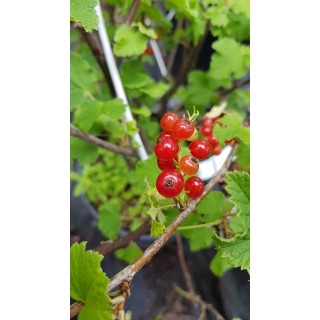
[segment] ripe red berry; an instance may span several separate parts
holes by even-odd
[[[186,119],[178,119],[173,125],[172,130],[173,136],[177,139],[187,139],[191,137],[193,135],[195,127],[194,126],[192,122]]]
[[[201,139],[197,139],[193,141],[192,141],[189,146],[190,151],[193,156],[201,160],[205,159],[210,155],[211,149],[210,144],[206,141]]]
[[[174,124],[179,118],[177,114],[172,112],[168,112],[170,113],[163,114],[165,115],[161,118],[160,123],[161,128],[166,131],[172,131],[172,128]]]
[[[196,158],[190,155],[184,155],[180,160],[179,164],[180,170],[184,173],[188,175],[192,175],[197,173],[199,168],[199,160]]]
[[[157,163],[160,170],[164,171],[171,170],[175,170],[176,168],[176,164],[175,160],[177,160],[178,159],[173,160],[175,159],[167,160],[169,161],[165,160],[157,159]]]
[[[217,155],[221,154],[221,147],[218,145],[213,148],[212,149],[212,153],[213,155]]]
[[[202,180],[198,177],[191,177],[187,179],[184,186],[184,191],[185,189],[187,196],[193,199],[198,198],[203,192],[204,188],[204,184]]]
[[[156,181],[156,187],[159,193],[163,196],[167,198],[173,198],[180,194],[183,189],[184,184],[184,180],[181,174],[178,172],[174,170],[171,170],[167,171],[161,172]]]
[[[202,125],[205,126],[210,126],[212,127],[214,123],[214,120],[212,118],[206,117],[202,120]]]
[[[145,49],[144,54],[147,55],[152,55],[153,54],[153,50],[151,46],[149,46]]]
[[[195,140],[198,136],[198,130],[195,126],[194,128],[194,131],[192,135],[190,135],[192,136],[186,139],[186,140],[191,141]]]
[[[210,126],[202,126],[201,130],[201,134],[204,136],[208,136],[207,137],[211,135],[212,135],[212,128],[214,127]]]
[[[158,137],[158,139],[161,138],[165,138],[169,137],[174,139],[173,134],[172,136],[172,132],[166,131],[164,131],[160,133]]]
[[[168,137],[164,138],[158,138],[156,144],[154,148],[154,151],[157,157],[158,158],[162,160],[170,160],[174,158],[177,154],[179,150],[179,146],[176,140],[172,138]]]
[[[215,148],[219,143],[216,137],[217,136],[212,135],[208,137],[208,141],[211,147],[211,148]]]

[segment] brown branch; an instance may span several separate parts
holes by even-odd
[[[150,221],[148,220],[144,223],[136,230],[127,234],[126,236],[117,239],[117,240],[110,242],[111,241],[106,241],[101,243],[96,247],[93,250],[98,252],[104,256],[118,249],[126,247],[133,241],[139,239],[143,234],[147,233],[150,229]]]
[[[182,238],[180,234],[176,234],[177,250],[179,260],[185,281],[189,292],[193,294],[195,294],[194,289],[192,283],[191,276],[188,270],[188,268],[185,259],[183,249]]]
[[[141,0],[134,0],[132,5],[126,18],[124,22],[126,24],[131,24],[134,19],[135,16],[141,2]]]
[[[92,135],[87,134],[81,131],[77,128],[70,124],[70,131],[71,135],[79,138],[89,143],[97,146],[110,151],[128,156],[135,156],[135,154],[133,150],[115,145],[102,140]]]
[[[187,207],[181,212],[165,230],[163,234],[156,239],[143,253],[140,257],[117,274],[110,280],[107,290],[109,292],[121,284],[125,280],[131,283],[134,276],[163,246],[170,237],[195,208],[206,196],[210,192],[214,186],[220,182],[226,173],[232,161],[232,159],[237,149],[237,145],[235,145],[223,165],[218,172],[216,176],[211,179],[206,186],[201,196],[195,199],[188,203]],[[78,313],[81,309],[80,307]],[[73,314],[72,316],[77,315]]]
[[[228,89],[222,89],[217,92],[223,100],[226,96],[236,89],[240,88],[250,83],[250,78],[249,78],[245,80],[235,81],[234,82],[232,87]]]
[[[234,147],[222,167],[218,172],[216,176],[212,178],[206,186],[201,196],[195,199],[188,203],[187,207],[181,212],[165,230],[163,234],[156,239],[143,253],[140,257],[139,257],[131,264],[114,276],[111,280],[108,287],[108,292],[118,286],[124,280],[131,281],[135,274],[157,253],[176,230],[179,226],[189,215],[206,195],[210,192],[215,185],[218,184],[227,171],[237,147]]]
[[[73,303],[70,307],[70,318],[71,318],[80,312],[81,309],[83,308],[84,304],[83,302],[77,302]]]
[[[216,318],[216,320],[225,320],[225,319],[217,310],[213,305],[208,303],[201,299],[202,298],[198,295],[192,294],[189,292],[187,292],[178,287],[175,287],[175,290],[182,296],[187,299],[196,304],[199,304],[201,307],[201,313],[199,319],[202,319],[201,316],[202,318],[204,313],[205,315],[205,310],[209,310]]]

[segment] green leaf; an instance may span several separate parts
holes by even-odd
[[[228,9],[226,8],[227,7],[223,5],[221,6],[214,6],[209,8],[206,12],[206,16],[210,21],[213,26],[224,27],[228,24]]]
[[[216,125],[213,130],[213,134],[217,137],[218,141],[223,142],[227,140],[229,140],[233,138],[238,138],[245,144],[249,144],[250,142],[250,130],[248,127],[244,127],[242,123],[242,119],[240,115],[234,112],[233,113],[227,114],[217,121],[217,123],[219,123],[223,125],[223,126]]]
[[[225,37],[226,38],[220,38],[218,41],[214,42],[212,47],[217,51],[213,54],[211,63],[210,68],[210,72],[211,76],[215,79],[225,79],[233,76],[236,78],[241,78],[247,73],[249,65],[250,59],[250,54],[249,47],[245,45],[242,45],[233,39]]]
[[[167,90],[169,89],[169,85],[162,82],[157,82],[159,83],[154,83],[147,86],[139,89],[140,91],[150,96],[155,99],[160,97],[164,95]]]
[[[84,320],[91,319],[107,320],[112,319],[112,309],[110,306],[110,302],[109,297],[105,294],[109,283],[109,279],[102,270],[100,266],[103,256],[100,254],[91,250],[85,252],[86,242],[79,243],[74,243],[71,248],[70,253],[70,295],[74,300],[84,302],[85,305],[80,312],[79,317]]]
[[[97,31],[98,21],[98,17],[96,12],[93,8],[98,4],[98,0],[70,0],[70,16],[72,21],[81,22],[86,32],[89,32],[96,28]]]
[[[172,4],[178,9],[187,17],[190,19],[198,18],[199,13],[198,12],[193,6],[192,8],[192,4],[194,4],[194,1],[186,0],[168,0],[166,1]]]
[[[131,136],[138,132],[139,131],[137,127],[137,124],[135,120],[131,121],[130,121],[126,123],[127,127],[127,133],[130,137]]]
[[[250,0],[229,0],[228,3],[234,12],[234,13],[238,14],[239,13],[244,13],[249,19],[250,15]]]
[[[192,229],[192,235],[189,241],[190,250],[192,251],[196,251],[207,248],[212,246],[212,236],[213,232],[212,229],[208,228],[200,228],[196,229]]]
[[[197,207],[196,209],[198,213],[200,213],[204,214],[203,218],[207,223],[212,222],[213,222],[220,219],[223,215],[223,207],[225,200],[223,193],[218,191],[211,191],[200,203]]]
[[[116,250],[115,252],[115,256],[119,259],[124,261],[129,264],[133,262],[136,259],[142,254],[142,250],[140,249],[136,243],[132,242],[129,246],[123,249]]]
[[[157,160],[155,155],[153,154],[148,160],[140,161],[137,164],[137,171],[136,169],[137,175],[141,181],[145,181],[146,178],[148,182],[153,188],[155,186],[156,182],[156,180],[161,171],[160,170],[157,165]]]
[[[132,113],[138,115],[148,118],[151,116],[151,112],[149,108],[145,106],[143,106],[139,108],[135,108],[131,107],[131,109]]]
[[[145,50],[147,46],[147,38],[138,31],[131,27],[126,25],[121,25],[117,30],[115,34],[114,41],[115,41],[114,50],[115,56],[122,57],[142,54]]]
[[[99,101],[95,100],[88,100],[83,103],[82,104],[79,110],[77,110],[76,115],[76,122],[79,128],[87,134],[90,130],[93,124],[101,113],[101,112],[103,108],[103,103]]]
[[[160,236],[163,232],[165,229],[165,225],[163,223],[159,222],[155,221],[157,220],[152,220],[151,231],[151,236],[156,237]]]
[[[125,110],[126,107],[124,103],[121,99],[117,98],[118,99],[113,99],[106,102],[104,102],[103,109],[103,113],[105,113],[107,115],[108,119],[114,120],[118,120],[122,118],[124,114]]]
[[[130,89],[134,89],[146,86],[148,84],[153,83],[153,81],[150,76],[148,76],[139,60],[129,60],[124,62],[120,71],[121,78],[123,83],[124,87]]]
[[[245,169],[249,169],[250,167],[250,146],[249,144],[247,145],[240,143],[236,152],[236,161],[241,168]]]
[[[236,171],[232,172],[227,172],[225,180],[227,184],[226,187],[227,192],[230,194],[230,199],[235,205],[239,210],[239,216],[243,219],[246,229],[250,229],[250,176],[245,172],[241,172]]]
[[[222,276],[225,272],[232,268],[232,266],[226,259],[221,257],[221,252],[217,252],[217,253],[211,261],[210,265],[210,269],[214,275],[218,276],[218,277]]]
[[[120,209],[120,204],[118,199],[113,199],[99,207],[99,217],[98,226],[101,231],[108,239],[113,240],[117,238],[118,237],[118,233],[121,226]]]
[[[231,239],[225,239],[221,238],[214,233],[213,234],[213,241],[216,246],[217,250],[221,252],[221,257],[226,258],[229,263],[234,267],[241,267],[241,269],[246,269],[250,267],[250,235],[248,231],[242,235],[237,235]]]
[[[145,26],[140,22],[136,23],[131,24],[134,26],[138,26],[139,31],[146,36],[153,39],[157,39],[157,33],[152,29],[148,28]]]
[[[81,164],[89,164],[96,160],[98,156],[98,147],[97,147],[82,140],[76,137],[70,137],[70,156],[72,160],[74,159],[78,160]]]

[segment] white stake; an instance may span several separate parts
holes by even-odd
[[[98,16],[98,32],[107,64],[109,69],[110,74],[115,90],[116,94],[118,98],[122,99],[126,106],[124,117],[127,122],[135,120],[132,115],[126,95],[124,90],[118,70],[115,61],[106,29],[101,9],[100,2],[98,4],[95,8]],[[131,137],[135,142],[139,144],[140,147],[137,149],[140,160],[144,160],[148,159],[148,155],[138,132]]]

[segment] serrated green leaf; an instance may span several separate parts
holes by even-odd
[[[250,0],[229,0],[228,3],[234,12],[234,13],[238,14],[239,13],[244,13],[249,19],[250,15]]]
[[[132,24],[133,26],[137,26],[140,32],[146,36],[153,39],[157,39],[157,33],[152,29],[148,28],[140,22]]]
[[[151,231],[150,230],[150,235],[154,237],[157,237],[161,235],[165,229],[165,225],[162,223],[155,220],[152,220]]]
[[[148,85],[148,86],[138,89],[142,92],[150,96],[155,99],[160,97],[164,95],[167,90],[169,89],[169,85],[162,82],[157,82],[159,83],[154,83]]]
[[[157,165],[157,160],[155,155],[153,154],[148,160],[140,161],[137,164],[137,168],[136,173],[137,171],[137,177],[138,177],[143,181],[147,180],[151,187],[154,187],[156,183],[156,180],[161,171],[160,170]]]
[[[115,256],[119,259],[124,261],[129,264],[133,262],[136,259],[142,254],[142,251],[136,243],[132,242],[128,247],[121,249],[115,251]]]
[[[167,0],[168,2],[172,4],[178,9],[187,17],[190,19],[194,19],[198,18],[199,13],[198,12],[194,7],[195,1],[185,0]]]
[[[242,235],[237,235],[231,239],[225,239],[221,238],[214,233],[213,234],[213,241],[216,246],[217,250],[221,252],[221,257],[226,258],[229,263],[234,267],[239,267],[242,269],[248,269],[250,266],[250,235],[248,231]]]
[[[214,6],[209,8],[206,12],[206,16],[210,21],[213,26],[224,27],[228,24],[229,19],[228,18],[228,10],[226,6],[222,5],[223,6]]]
[[[93,8],[98,4],[98,0],[70,0],[70,13],[71,19],[72,21],[81,22],[86,32],[89,32],[96,28],[97,31],[98,21],[98,17],[96,12]]]
[[[115,56],[122,57],[142,54],[145,50],[147,46],[147,38],[138,31],[131,27],[126,25],[121,25],[117,30],[115,34],[114,41],[115,41],[114,50]]]
[[[243,219],[246,229],[250,229],[250,176],[245,172],[241,172],[236,171],[232,172],[227,172],[225,180],[227,184],[226,187],[227,192],[230,194],[230,199],[235,205],[239,210],[239,216]]]
[[[223,207],[225,200],[223,193],[218,191],[211,191],[200,203],[197,207],[196,209],[198,213],[200,213],[204,214],[203,218],[205,222],[210,223],[208,222],[213,222],[220,219],[223,215],[224,214],[223,209]]]
[[[216,125],[213,130],[213,134],[217,137],[218,141],[223,142],[227,140],[229,140],[233,138],[238,138],[245,144],[249,144],[250,142],[250,130],[248,127],[244,127],[242,123],[242,119],[240,115],[234,112],[234,113],[227,114],[217,121],[217,123],[219,123],[223,125],[223,126]]]
[[[95,146],[75,137],[70,137],[70,157],[72,160],[75,159],[79,161],[79,163],[84,164],[89,164],[96,160],[98,156],[98,147]]]
[[[99,207],[99,217],[98,226],[101,231],[108,239],[113,240],[117,238],[118,237],[118,233],[121,226],[120,209],[120,204],[118,199],[113,199]]]
[[[95,100],[87,100],[81,104],[81,107],[77,110],[76,115],[76,122],[79,128],[86,133],[88,133],[93,125],[93,124],[99,116],[101,113],[103,109],[103,103],[99,101]]]
[[[212,57],[210,68],[210,72],[211,76],[215,79],[225,79],[233,76],[236,78],[241,78],[247,73],[249,65],[250,59],[250,54],[249,47],[245,45],[242,45],[233,39],[225,37],[226,38],[220,38],[218,41],[214,42],[212,47],[217,51]]]
[[[138,132],[139,131],[137,127],[137,124],[135,120],[131,121],[130,121],[126,123],[127,127],[127,133],[130,137],[131,136]]]
[[[210,269],[214,275],[218,276],[218,277],[222,276],[225,272],[232,268],[232,265],[228,262],[226,258],[222,258],[221,256],[221,252],[217,252],[217,253],[211,261],[210,265]]]
[[[200,228],[198,229],[193,229],[192,231],[192,235],[189,241],[190,250],[192,251],[196,251],[207,248],[211,246],[212,246],[212,236],[213,232],[212,229],[208,228]]]
[[[106,115],[109,121],[110,120],[118,120],[122,118],[124,114],[125,110],[125,106],[124,102],[120,99],[119,98],[117,99],[113,99],[109,101],[105,102],[104,102],[103,106],[103,110],[102,110]]]
[[[85,320],[94,318],[101,320],[111,320],[112,310],[109,298],[106,294],[106,291],[109,283],[109,279],[102,270],[100,266],[103,256],[100,254],[91,250],[85,252],[86,242],[79,243],[74,243],[71,248],[70,253],[70,296],[75,300],[84,302],[85,305],[78,317]]]

